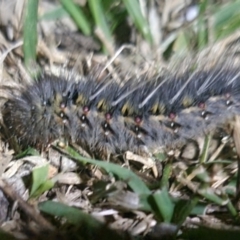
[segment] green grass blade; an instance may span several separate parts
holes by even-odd
[[[90,163],[98,166],[113,174],[127,183],[132,188],[135,193],[142,194],[148,194],[152,192],[149,189],[141,179],[135,174],[131,171],[116,164],[115,164],[108,162],[98,160],[90,159],[83,157],[71,148],[67,147],[66,149],[68,154],[73,158],[82,163]]]
[[[56,217],[62,217],[66,218],[68,222],[74,224],[74,225],[78,225],[81,221],[85,221],[88,222],[89,226],[96,227],[100,226],[102,224],[89,215],[75,208],[71,207],[68,206],[61,203],[49,201],[47,201],[45,202],[39,203],[38,208],[39,206],[39,210],[45,213],[52,215]]]
[[[174,206],[175,206],[166,188],[163,188],[163,189],[156,192],[152,195],[152,197],[154,201],[156,207],[154,211],[156,215],[163,219],[164,222],[166,223],[170,223],[174,212]]]
[[[39,20],[42,21],[42,20],[47,21],[51,21],[63,18],[64,17],[69,15],[63,7],[64,6],[59,6],[54,9],[43,14],[44,15],[39,16]]]
[[[109,25],[108,24],[106,18],[106,14],[102,5],[103,3],[100,1],[92,0],[90,0],[88,1],[91,12],[94,18],[95,23],[97,27],[99,27],[105,39],[104,39],[103,44],[105,45],[106,49],[108,49],[105,42],[108,41],[109,46],[112,46],[114,41],[113,40]],[[102,40],[103,40],[103,39],[99,39]]]
[[[166,166],[164,168],[162,177],[160,183],[160,188],[164,188],[168,189],[169,187],[169,179],[171,175],[172,171],[172,164],[166,164]]]
[[[182,199],[178,201],[174,209],[174,212],[172,222],[177,224],[179,227],[183,224],[186,219],[191,213],[193,209],[194,209],[197,204],[199,200],[199,197],[195,196],[191,199],[187,200]]]
[[[34,168],[32,172],[32,186],[30,194],[30,197],[32,197],[43,183],[47,181],[48,172],[49,168],[49,164],[45,164],[45,165],[38,167]]]
[[[60,0],[61,3],[64,8],[69,14],[75,22],[79,29],[86,35],[90,35],[91,33],[91,27],[87,18],[84,14],[80,7],[79,7],[71,0]]]
[[[201,154],[199,162],[201,163],[205,163],[207,161],[209,150],[211,140],[211,136],[209,135],[208,134],[205,138],[203,150],[202,154]]]
[[[65,205],[61,203],[51,201],[48,201],[38,204],[39,210],[52,216],[56,218],[57,217],[63,218],[76,227],[68,228],[67,232],[65,228],[62,232],[60,227],[58,230],[62,233],[57,236],[60,236],[60,239],[108,239],[121,240],[123,239],[121,235],[118,232],[111,229],[106,225],[97,220],[92,216],[76,208]],[[61,236],[65,236],[63,237],[61,238]],[[46,238],[41,238],[44,239]]]
[[[214,26],[216,30],[219,30],[224,28],[232,18],[234,16],[239,16],[240,10],[240,2],[239,0],[237,1],[231,2],[228,4],[224,6],[217,11],[214,16]]]
[[[143,35],[148,42],[148,43],[152,44],[153,42],[152,36],[150,30],[147,20],[144,17],[141,12],[140,6],[137,0],[123,0],[124,3],[126,8],[134,22],[136,26]]]
[[[220,197],[215,193],[213,189],[207,186],[205,187],[203,187],[198,190],[197,193],[202,196],[208,200],[221,206],[225,206],[227,204],[227,200]]]
[[[27,69],[31,69],[31,66],[35,64],[36,60],[37,36],[37,30],[38,10],[38,0],[27,0],[26,3],[26,7],[24,20],[23,33],[23,37],[24,41],[23,45],[24,57],[24,62]]]

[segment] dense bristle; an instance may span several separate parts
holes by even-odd
[[[9,132],[10,137],[16,138],[23,147],[32,146],[43,149],[55,140],[63,138],[68,141],[76,143],[93,153],[122,153],[128,150],[139,153],[148,152],[154,152],[162,148],[179,146],[192,139],[213,132],[227,123],[240,113],[240,71],[236,68],[227,68],[223,66],[204,71],[187,72],[180,75],[157,76],[149,80],[129,80],[122,85],[109,78],[99,81],[90,76],[85,78],[57,77],[53,75],[44,75],[31,85],[27,85],[14,92],[8,89],[11,93],[7,99],[2,110],[3,124]]]

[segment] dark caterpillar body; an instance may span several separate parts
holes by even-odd
[[[2,109],[3,124],[9,133],[10,138],[16,138],[23,147],[32,146],[43,149],[54,140],[63,138],[79,145],[91,152],[115,153],[122,153],[128,150],[139,153],[154,152],[166,147],[175,147],[183,144],[187,141],[209,133],[229,122],[240,113],[240,71],[236,68],[226,68],[222,67],[206,71],[187,72],[180,76],[158,76],[150,80],[136,80],[128,81],[122,84],[108,78],[102,81],[98,81],[92,77],[87,77],[78,79],[69,77],[59,77],[51,75],[45,75],[30,85],[23,86],[19,89],[4,89],[10,93]]]

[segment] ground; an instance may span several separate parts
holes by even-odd
[[[9,140],[1,126],[0,159],[0,235],[1,239],[41,239],[45,236],[49,239],[176,239],[223,239],[227,237],[238,240],[240,235],[239,220],[239,190],[238,177],[239,135],[238,130],[239,120],[236,116],[235,122],[229,124],[228,128],[195,140],[178,149],[165,149],[150,156],[136,154],[131,151],[107,158],[94,155],[90,151],[61,139],[51,142],[45,149],[29,148],[25,149]],[[210,4],[206,1],[195,2],[177,0],[173,1],[121,1],[98,3],[91,1],[43,1],[35,2],[20,0],[0,0],[0,23],[1,69],[0,73],[1,89],[1,109],[6,101],[6,86],[20,88],[37,78],[38,73],[51,72],[57,75],[73,73],[77,76],[86,76],[90,74],[99,81],[108,74],[118,82],[128,81],[132,78],[151,77],[170,70],[179,74],[186,68],[195,68],[194,63],[198,64],[197,68],[211,68],[219,58],[224,58],[231,66],[239,62],[239,17],[240,5],[239,1],[214,1]]]

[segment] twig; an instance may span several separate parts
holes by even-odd
[[[41,227],[46,230],[54,230],[54,228],[46,219],[41,216],[39,212],[32,206],[26,202],[13,190],[11,186],[1,179],[0,180],[0,188],[6,196],[10,198],[12,201],[16,201],[21,209],[32,219]]]

